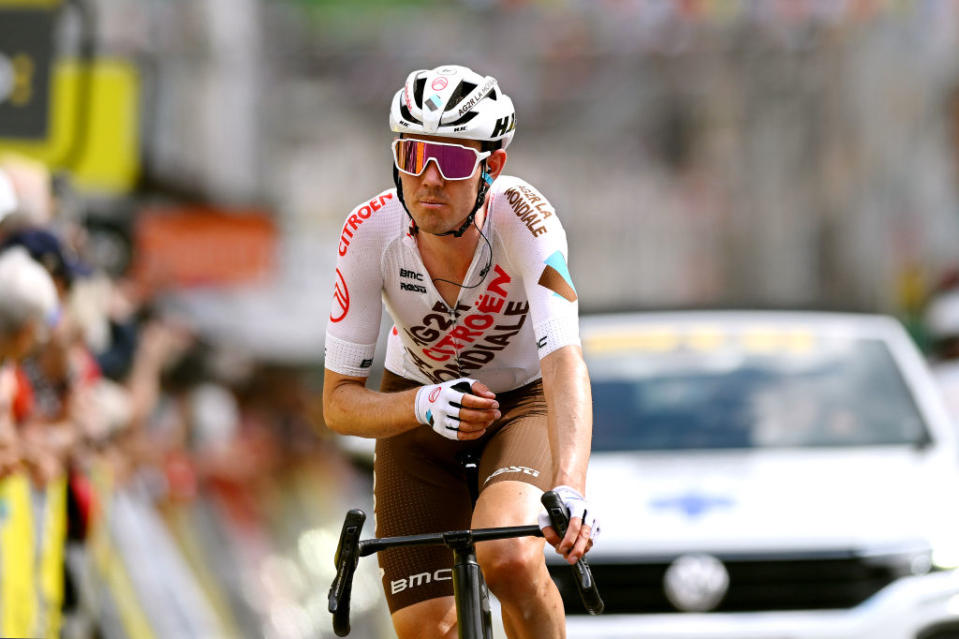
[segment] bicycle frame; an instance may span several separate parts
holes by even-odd
[[[367,516],[362,510],[354,509],[349,511],[345,519],[334,561],[338,571],[329,591],[329,610],[333,615],[334,633],[342,638],[350,633],[349,611],[352,580],[359,558],[393,547],[424,545],[445,545],[454,551],[453,579],[454,595],[460,639],[491,639],[488,618],[489,610],[482,605],[489,602],[483,596],[484,581],[475,554],[475,542],[528,536],[542,537],[542,531],[535,525],[452,531],[362,540],[358,538]],[[583,558],[572,567],[583,603],[590,614],[600,614],[604,608],[587,562]],[[551,491],[543,494],[543,502],[558,534],[565,534],[568,518],[560,498]]]
[[[363,557],[392,547],[423,545],[445,545],[454,551],[453,577],[454,595],[459,623],[460,639],[485,639],[483,618],[484,612],[482,601],[482,574],[475,556],[475,542],[529,536],[542,537],[542,533],[536,525],[525,526],[453,531],[439,533],[383,538],[360,541],[358,556]]]

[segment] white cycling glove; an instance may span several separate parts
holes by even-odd
[[[594,512],[587,508],[586,500],[578,491],[567,485],[561,485],[551,489],[558,494],[569,513],[569,518],[580,517],[583,525],[590,528],[590,539],[596,538],[600,531],[599,521]],[[552,525],[547,512],[545,510],[538,515],[538,524],[541,530]]]
[[[461,378],[434,385],[424,386],[417,391],[415,402],[415,417],[422,424],[431,426],[435,432],[449,439],[458,440],[459,424],[459,413],[465,388],[469,393],[475,380],[470,378]]]

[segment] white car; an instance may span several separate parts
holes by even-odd
[[[959,637],[959,454],[954,430],[923,359],[900,324],[887,316],[786,312],[677,312],[583,317],[582,336],[594,394],[594,436],[587,494],[601,517],[602,533],[588,557],[607,608],[603,616],[586,616],[570,583],[568,568],[547,551],[550,568],[565,597],[570,638],[743,639],[855,638],[870,639],[947,639]]]

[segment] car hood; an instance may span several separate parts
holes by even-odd
[[[738,553],[832,551],[836,550],[877,551],[934,543],[932,531],[959,531],[951,502],[958,486],[955,462],[934,451],[900,448],[660,453],[593,453],[587,489],[590,503],[600,516],[601,534],[590,556],[674,555],[689,552]]]

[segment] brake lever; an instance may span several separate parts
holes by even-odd
[[[571,568],[578,591],[583,604],[588,613],[594,615],[602,614],[604,608],[604,603],[599,593],[598,588],[593,578],[591,570],[584,556],[578,560]],[[568,511],[559,495],[553,491],[548,491],[543,494],[541,501],[548,513],[552,526],[561,538],[565,536],[569,520]]]
[[[361,509],[352,509],[346,515],[334,559],[334,563],[337,569],[337,573],[328,593],[328,609],[333,615],[333,626],[335,634],[340,637],[346,637],[350,631],[350,603],[353,578],[360,557],[359,552],[359,539],[361,531],[366,519],[366,515]]]

